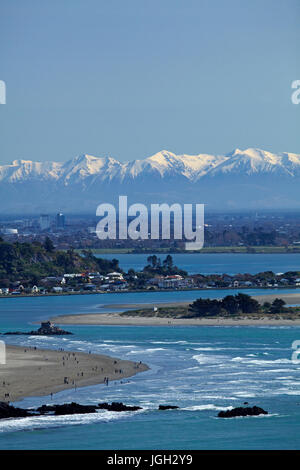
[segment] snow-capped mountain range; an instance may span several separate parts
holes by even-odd
[[[12,164],[0,166],[0,210],[5,213],[17,213],[43,211],[89,212],[94,214],[98,204],[102,202],[116,202],[119,195],[128,195],[130,203],[135,202],[153,203],[157,202],[204,203],[213,209],[282,208],[300,207],[300,155],[292,153],[275,154],[264,150],[250,148],[245,150],[237,149],[227,155],[211,155],[207,154],[189,155],[177,155],[165,150],[145,159],[126,162],[122,162],[110,157],[97,157],[85,154],[65,162],[35,162],[28,160],[14,160]]]

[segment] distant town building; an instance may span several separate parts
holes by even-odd
[[[50,216],[46,214],[41,214],[39,220],[39,222],[40,230],[44,231],[50,228]]]
[[[12,228],[4,228],[3,230],[2,228],[2,233],[5,235],[14,235],[18,234],[18,229]]]
[[[65,217],[63,213],[58,213],[56,216],[56,228],[62,230],[65,228]]]

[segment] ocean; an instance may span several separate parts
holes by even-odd
[[[54,416],[4,420],[0,420],[0,449],[299,449],[300,396],[299,365],[291,362],[292,342],[300,338],[300,327],[275,326],[244,327],[146,326],[67,326],[75,334],[70,337],[4,337],[10,343],[48,348],[63,348],[67,350],[89,351],[147,363],[151,369],[131,378],[109,383],[108,387],[102,384],[73,390],[62,391],[54,395],[52,403],[61,403],[74,401],[84,404],[94,404],[105,401],[120,401],[141,406],[142,411],[114,413],[107,411],[86,415]],[[105,305],[135,302],[190,300],[200,295],[198,291],[138,294],[107,294],[67,297],[23,298],[0,299],[0,331],[4,332],[13,327],[25,329],[35,322],[61,313],[77,313],[107,311]],[[269,412],[267,416],[226,419],[217,418],[218,411],[241,405],[245,402],[262,407]],[[51,397],[28,397],[15,404],[25,407],[32,407],[51,402]],[[178,410],[158,411],[159,404],[169,404],[179,406]],[[218,297],[224,295],[223,291],[208,290],[207,295]]]

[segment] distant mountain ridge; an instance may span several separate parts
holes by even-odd
[[[260,149],[249,148],[245,150],[236,149],[227,155],[211,155],[207,154],[189,155],[184,154],[180,155],[164,150],[146,159],[122,162],[110,157],[97,157],[85,154],[65,162],[35,162],[28,160],[15,160],[12,164],[0,166],[0,210],[5,213],[12,213],[63,210],[67,212],[87,212],[94,213],[98,204],[102,202],[117,202],[118,195],[128,195],[130,202],[142,202],[147,204],[158,202],[204,203],[213,209],[228,209],[293,208],[300,207],[300,155],[287,152],[276,154]]]

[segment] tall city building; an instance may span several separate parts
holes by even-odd
[[[45,230],[49,229],[51,224],[50,223],[50,216],[47,214],[41,214],[39,218],[39,222],[40,230]]]
[[[64,229],[65,225],[65,217],[63,213],[58,213],[56,216],[56,225],[57,229]]]

